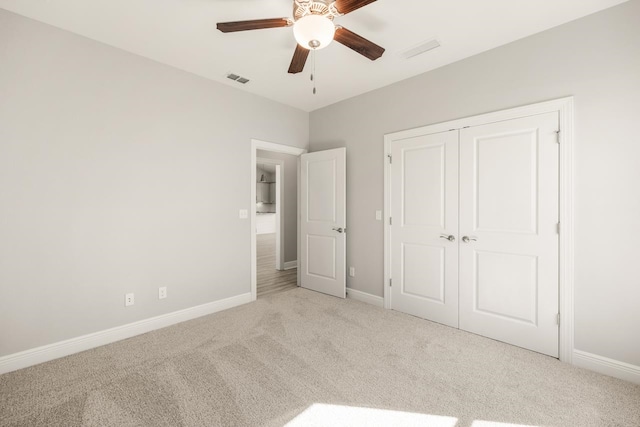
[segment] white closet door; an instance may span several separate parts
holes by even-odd
[[[552,356],[557,358],[559,332],[557,322],[559,283],[558,274],[559,148],[557,143],[558,113],[545,114],[468,128],[460,130],[460,328],[475,333]]]
[[[391,204],[392,208],[391,243],[392,258],[391,271],[392,283],[390,308],[454,327],[458,327],[458,244],[457,240],[458,222],[458,133],[453,131],[438,134],[424,135],[393,142],[392,148],[391,183]]]

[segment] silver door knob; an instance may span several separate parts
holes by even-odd
[[[451,235],[440,235],[440,239],[441,238],[445,239],[451,242],[454,242],[455,240],[455,236]]]
[[[465,243],[469,243],[471,241],[477,241],[477,239],[476,237],[464,236],[463,235],[462,241]]]
[[[337,232],[339,233],[343,233],[345,230],[343,228],[339,227],[337,228],[332,228],[332,230]]]

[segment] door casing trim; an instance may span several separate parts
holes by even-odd
[[[574,342],[574,170],[574,105],[573,96],[562,98],[509,109],[468,117],[384,135],[384,280],[383,284],[384,294],[384,308],[391,309],[390,288],[391,273],[390,222],[391,207],[390,184],[391,173],[389,157],[391,153],[392,142],[422,135],[433,134],[492,123],[553,112],[559,112],[560,139],[559,204],[559,218],[561,226],[559,237],[559,311],[560,315],[559,338],[559,360],[573,364]]]

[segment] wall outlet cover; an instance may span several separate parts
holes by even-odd
[[[134,297],[134,293],[129,293],[125,295],[125,306],[130,306],[134,305],[135,302]]]
[[[165,287],[160,287],[158,290],[158,297],[159,299],[163,299],[167,298],[167,288]]]

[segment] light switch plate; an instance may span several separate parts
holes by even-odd
[[[349,267],[349,276],[351,277],[355,277],[355,267]]]
[[[242,219],[247,219],[248,217],[248,210],[246,209],[240,209],[239,212],[239,218]]]
[[[375,214],[376,218],[376,220],[381,221],[382,219],[382,211],[380,210],[376,210]]]

